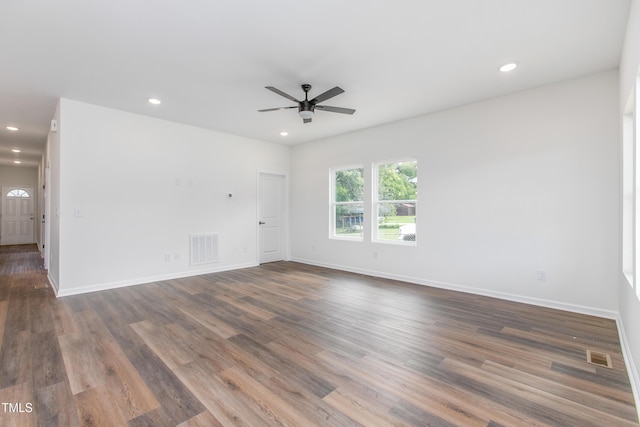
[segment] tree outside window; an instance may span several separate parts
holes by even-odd
[[[363,227],[364,207],[363,203],[364,193],[364,169],[361,167],[350,168],[334,170],[332,174],[333,185],[332,208],[332,237],[362,240],[363,236]]]
[[[377,188],[375,192],[375,203],[378,222],[376,240],[381,241],[389,241],[409,243],[416,243],[417,177],[417,160],[378,164],[376,170],[376,178]]]

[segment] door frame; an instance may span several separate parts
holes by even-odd
[[[255,223],[256,231],[256,261],[257,265],[261,265],[260,237],[261,239],[260,227],[259,223],[260,219],[260,194],[261,176],[273,176],[282,177],[283,195],[284,195],[281,208],[283,216],[283,257],[285,261],[290,261],[290,236],[289,231],[290,227],[289,220],[289,179],[288,174],[283,173],[258,170],[256,180],[257,180],[256,189],[256,219]]]
[[[31,212],[32,219],[31,230],[31,240],[28,244],[38,243],[37,242],[35,227],[36,221],[36,211],[38,207],[38,203],[36,198],[37,194],[36,187],[29,185],[0,185],[0,245],[10,245],[14,243],[5,244],[4,213],[4,208],[5,192],[14,189],[20,189],[26,191],[30,194]]]

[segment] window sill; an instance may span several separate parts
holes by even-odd
[[[332,240],[346,241],[357,242],[362,242],[365,240],[361,237],[350,237],[334,236],[330,236],[329,239]]]
[[[392,240],[380,239],[374,239],[371,243],[376,243],[392,245],[403,246],[408,246],[413,247],[417,246],[417,242],[415,241]]]

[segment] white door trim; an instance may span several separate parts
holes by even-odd
[[[275,172],[262,171],[258,171],[256,179],[257,180],[256,189],[256,243],[257,265],[261,264],[261,250],[260,215],[260,185],[262,176],[273,176],[282,177],[283,193],[283,198],[281,207],[283,217],[282,222],[283,260],[288,261],[291,259],[290,254],[289,221],[289,178],[287,174]]]

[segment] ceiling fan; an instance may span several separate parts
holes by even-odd
[[[337,86],[321,94],[310,100],[308,100],[308,93],[312,86],[308,84],[302,84],[301,86],[305,94],[305,98],[302,102],[292,96],[272,86],[268,86],[265,88],[288,99],[297,103],[298,105],[294,106],[274,108],[258,110],[260,112],[264,112],[288,109],[298,108],[299,114],[304,123],[310,123],[316,109],[323,111],[345,114],[353,114],[356,110],[347,108],[319,105],[318,104],[324,101],[340,94],[344,92],[344,90]]]

